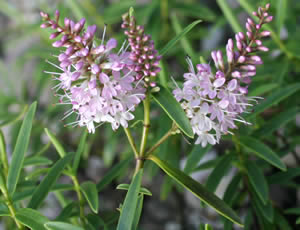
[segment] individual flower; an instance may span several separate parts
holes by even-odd
[[[134,16],[129,13],[122,15],[123,22],[121,26],[124,29],[126,29],[124,33],[128,38],[129,43],[131,51],[129,58],[133,61],[132,69],[137,73],[136,78],[138,80],[143,79],[146,87],[149,86],[154,87],[156,86],[155,77],[160,71],[159,62],[162,57],[158,55],[158,51],[155,49],[153,40],[151,40],[151,36],[144,33],[144,27],[136,24],[136,20]]]
[[[95,41],[96,25],[88,26],[85,30],[85,19],[75,22],[67,18],[64,19],[64,25],[59,25],[59,11],[56,11],[54,20],[50,18],[48,14],[41,12],[41,15],[45,22],[40,26],[43,28],[52,28],[55,32],[50,35],[50,39],[61,37],[51,45],[55,47],[63,49],[57,57],[59,65],[49,62],[52,65],[59,69],[59,72],[45,72],[56,76],[59,83],[53,88],[57,91],[62,89],[64,94],[60,94],[60,104],[68,104],[72,107],[65,115],[64,119],[74,113],[77,114],[77,120],[69,124],[73,126],[86,126],[89,132],[94,133],[95,128],[106,122],[111,123],[113,130],[119,129],[119,126],[128,127],[128,121],[135,119],[132,113],[137,105],[145,98],[145,91],[143,79],[136,80],[138,73],[132,68],[133,62],[130,58],[130,52],[126,51],[124,44],[118,52],[114,52],[117,45],[117,39],[111,38],[105,43],[105,28],[100,45]]]
[[[268,10],[271,4],[267,4],[265,8],[259,8],[257,12],[253,12],[254,16],[258,17],[259,21],[257,24],[249,17],[246,23],[247,34],[240,32],[235,35],[235,39],[236,49],[235,49],[233,39],[229,39],[226,48],[227,63],[226,63],[220,50],[211,53],[217,71],[214,74],[208,64],[198,64],[195,69],[190,59],[186,59],[189,65],[189,72],[184,74],[184,83],[182,89],[177,86],[173,93],[175,97],[181,104],[189,119],[194,132],[197,136],[195,144],[201,144],[204,148],[208,143],[212,145],[218,143],[222,134],[233,133],[229,130],[237,128],[235,122],[249,123],[242,118],[241,114],[247,111],[248,108],[252,106],[251,102],[257,102],[258,97],[247,97],[248,87],[251,82],[251,78],[256,74],[256,66],[263,63],[260,57],[254,54],[257,51],[268,51],[268,48],[262,45],[261,38],[271,35],[269,31],[261,31],[262,25],[272,21],[272,16],[268,16]]]

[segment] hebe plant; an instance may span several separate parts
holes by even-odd
[[[246,33],[240,31],[228,40],[225,51],[211,51],[212,65],[206,63],[201,57],[201,63],[195,66],[191,57],[186,57],[188,72],[178,81],[169,76],[172,80],[170,85],[158,80],[165,54],[202,20],[195,21],[180,32],[162,48],[157,50],[151,35],[145,32],[146,28],[138,24],[133,8],[123,15],[121,28],[124,32],[125,40],[121,42],[114,38],[109,38],[104,27],[101,39],[96,36],[97,29],[96,25],[86,25],[85,17],[76,22],[68,18],[61,19],[59,10],[53,17],[41,11],[41,16],[44,21],[40,28],[54,30],[49,39],[57,39],[51,44],[60,50],[55,62],[46,62],[57,70],[44,72],[52,76],[56,83],[53,89],[59,100],[58,105],[67,108],[61,120],[66,120],[65,125],[72,128],[83,127],[89,132],[83,132],[75,153],[68,153],[64,147],[64,143],[46,128],[45,132],[61,158],[54,163],[43,154],[50,145],[45,146],[38,154],[26,156],[37,105],[36,101],[28,108],[18,134],[11,161],[7,160],[7,149],[2,131],[0,137],[1,164],[0,185],[2,199],[0,214],[14,220],[14,228],[39,230],[46,229],[54,230],[67,229],[103,229],[134,230],[138,229],[145,196],[153,196],[150,190],[142,186],[145,163],[152,162],[179,184],[191,192],[205,204],[211,207],[223,217],[224,229],[232,229],[234,224],[243,228],[245,221],[248,228],[260,226],[261,229],[274,229],[278,226],[289,226],[280,212],[270,199],[268,184],[284,175],[287,168],[278,155],[260,140],[255,138],[255,134],[260,135],[263,131],[237,133],[238,128],[245,129],[245,126],[251,126],[255,115],[271,106],[277,95],[259,104],[263,97],[249,95],[249,89],[258,67],[264,63],[259,53],[270,51],[263,43],[263,37],[274,36],[280,47],[284,46],[270,27],[264,28],[273,21],[273,16],[269,15],[270,3],[252,13],[253,19],[248,18],[246,24]],[[95,135],[98,127],[110,123],[113,132],[123,128],[131,149],[131,156],[121,160],[97,183],[90,181],[81,182],[78,178],[78,169],[86,145],[88,133]],[[132,178],[130,184],[119,184],[117,189],[127,190],[126,197],[115,213],[109,218],[103,216],[99,210],[99,199],[102,189],[123,173],[134,160],[135,169],[126,173]],[[208,179],[206,185],[201,184],[188,175],[197,169],[198,162],[211,146],[218,145],[222,137],[231,138],[236,150],[224,153],[214,165],[214,169]],[[172,138],[180,138],[192,143],[193,147],[183,171],[158,154],[157,150]],[[149,140],[149,134],[158,135],[152,127],[152,102],[158,104],[171,122],[168,130],[155,142]],[[39,211],[49,193],[54,191],[62,206],[62,211],[53,221],[46,217]],[[213,193],[231,164],[238,168],[225,193],[223,201]],[[274,167],[281,171],[266,180],[263,170]],[[76,192],[77,200],[65,203],[64,198],[69,190]],[[27,165],[53,165],[42,169],[37,167],[29,174],[23,169]],[[57,180],[63,175],[70,178],[70,183],[60,184]],[[136,115],[138,108],[144,106],[143,117],[141,122]],[[286,88],[289,94],[299,89],[299,85]],[[222,9],[228,10],[226,4],[219,1]],[[249,204],[251,208],[245,212],[242,207]],[[212,229],[207,224],[204,229]],[[122,47],[117,49],[119,43]],[[106,145],[113,144],[108,141]]]

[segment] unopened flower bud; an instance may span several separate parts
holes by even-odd
[[[260,33],[259,36],[264,37],[270,36],[271,32],[269,31],[264,31]]]

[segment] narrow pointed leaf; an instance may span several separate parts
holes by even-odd
[[[32,166],[45,165],[49,165],[53,163],[52,161],[45,157],[39,156],[35,156],[27,158],[24,161],[24,167],[27,166]]]
[[[37,209],[41,204],[48,194],[58,178],[66,166],[72,159],[74,156],[74,154],[68,154],[63,158],[62,158],[55,163],[52,167],[49,172],[39,185],[36,188],[28,205],[29,208]]]
[[[254,136],[266,136],[269,134],[270,134],[279,128],[283,125],[294,119],[299,112],[299,108],[298,107],[294,107],[290,109],[289,109],[286,111],[282,112],[275,116],[264,124],[261,129],[257,130],[254,134]]]
[[[138,200],[138,195],[140,190],[143,172],[143,170],[140,170],[134,177],[128,191],[123,204],[117,228],[117,230],[131,230],[132,228],[137,206]]]
[[[183,29],[181,33],[178,34],[170,41],[159,51],[160,55],[163,55],[167,53],[169,49],[170,49],[182,38],[195,26],[201,22],[203,20],[197,20],[195,21]]]
[[[80,139],[80,142],[77,150],[76,153],[73,164],[73,167],[72,168],[74,173],[76,173],[78,168],[82,153],[83,153],[85,147],[87,136],[88,136],[88,132],[84,131]]]
[[[173,95],[165,88],[162,86],[160,86],[160,91],[156,93],[152,94],[154,99],[166,113],[176,124],[181,131],[186,135],[189,137],[193,138],[194,135],[190,122],[187,117],[179,102],[177,102]]]
[[[152,194],[147,188],[141,187],[140,191],[138,192],[145,195],[152,196]],[[122,190],[128,190],[130,185],[128,184],[121,184],[117,186],[117,189]]]
[[[127,159],[121,161],[116,165],[106,174],[104,176],[101,181],[97,184],[97,189],[99,193],[106,185],[107,185],[116,178],[121,175],[122,171],[126,169],[133,158],[131,157]]]
[[[217,212],[233,222],[241,226],[242,226],[242,222],[241,220],[233,210],[223,201],[215,195],[209,191],[202,185],[178,169],[161,160],[155,156],[151,155],[148,159],[152,160],[155,163],[172,178],[191,192],[202,201],[217,211]]]
[[[263,173],[259,167],[253,162],[252,161],[248,161],[246,165],[247,172],[250,183],[255,191],[257,195],[265,205],[267,204],[269,195],[268,185]]]
[[[143,194],[140,194],[138,199],[137,208],[136,206],[136,211],[133,223],[133,228],[131,229],[136,230],[138,229],[138,227],[139,222],[141,215],[143,206],[144,196]]]
[[[54,134],[50,132],[46,127],[45,130],[46,133],[50,139],[50,140],[54,146],[61,158],[63,158],[66,154],[66,153],[63,147],[57,139]]]
[[[53,222],[48,222],[43,225],[45,226],[47,230],[84,230],[83,228],[67,223],[61,222],[51,221]]]
[[[230,7],[228,2],[223,0],[217,0],[217,2],[223,13],[226,18],[230,24],[233,30],[237,33],[243,31],[243,30],[240,24],[238,18],[237,20],[236,14],[233,13],[233,9]]]
[[[188,155],[186,163],[183,171],[187,174],[189,174],[197,167],[200,162],[200,161],[205,154],[211,149],[211,145],[207,145],[204,149],[201,145],[194,145],[194,146],[190,154]]]
[[[31,130],[34,117],[37,105],[36,101],[30,107],[27,113],[26,114],[20,130],[18,136],[13,154],[11,163],[9,169],[8,173],[7,186],[8,192],[12,195],[14,192],[16,188],[23,165],[25,156],[25,155],[27,151],[29,143]]]
[[[41,213],[37,211],[29,208],[24,208],[17,211],[16,215],[16,219],[24,225],[29,228],[33,230],[46,230],[46,228],[44,226],[45,223],[49,221],[47,218],[40,214]]]
[[[220,159],[217,164],[213,170],[210,174],[206,182],[206,186],[209,191],[214,192],[217,188],[221,180],[226,174],[232,162],[234,155],[232,154],[227,154]]]
[[[238,138],[239,141],[242,146],[254,153],[259,157],[263,159],[274,166],[284,171],[286,170],[286,166],[285,165],[275,153],[266,145],[262,142],[252,137],[246,136],[240,136],[242,137]]]
[[[80,186],[83,193],[90,207],[94,213],[98,213],[99,204],[98,195],[96,184],[95,184],[92,182],[89,181],[84,183]]]
[[[245,117],[248,119],[255,116],[260,113],[273,106],[285,99],[296,92],[300,89],[300,84],[298,83],[294,84],[293,84],[283,87],[281,87],[269,95],[268,95],[266,99],[254,107],[254,111]]]

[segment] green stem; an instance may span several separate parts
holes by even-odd
[[[138,152],[133,138],[129,128],[124,128],[124,130],[126,134],[131,147],[134,153],[136,158],[137,158],[139,157],[139,153]]]
[[[150,124],[150,93],[148,92],[144,101],[143,100],[144,108],[144,125],[143,132],[142,136],[140,149],[139,156],[140,157],[142,158],[144,155],[145,150],[146,146],[147,140]]]
[[[4,136],[2,131],[0,129],[0,152],[1,156],[0,154],[1,161],[3,165],[3,169],[5,178],[6,180],[8,173],[8,167],[9,169],[8,162],[6,148],[6,146]]]
[[[173,136],[177,129],[177,126],[173,124],[172,128],[162,137],[146,152],[145,157],[146,158],[152,153],[162,144],[163,144],[172,134]]]
[[[5,199],[5,201],[8,207],[10,214],[11,218],[12,217],[16,224],[18,228],[19,229],[23,230],[24,228],[24,226],[17,220],[16,215],[16,211],[13,205],[13,203],[9,195],[6,187],[2,185],[1,190]]]
[[[84,200],[80,189],[80,185],[78,180],[76,176],[72,175],[74,176],[71,176],[71,178],[73,182],[75,191],[76,191],[79,202],[80,216],[81,221],[83,225],[85,224],[85,220],[84,207]]]

